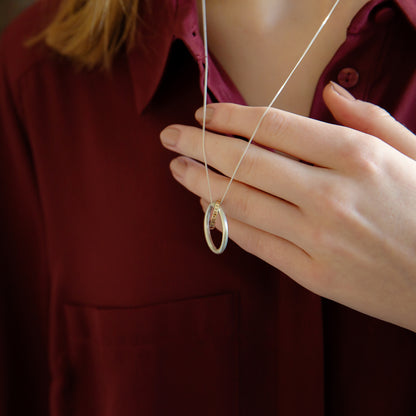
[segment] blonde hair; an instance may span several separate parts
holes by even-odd
[[[99,67],[109,69],[114,57],[122,47],[131,48],[135,42],[137,23],[142,20],[147,0],[62,0],[55,17],[43,31],[28,42],[28,46],[41,41],[53,50],[66,57],[77,64],[88,69]]]

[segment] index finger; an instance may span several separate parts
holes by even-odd
[[[328,168],[334,168],[341,163],[339,155],[345,153],[345,149],[349,142],[356,141],[358,132],[352,129],[319,121],[284,111],[271,108],[265,116],[254,138],[255,143],[274,149],[315,165]],[[207,105],[207,119],[206,126],[211,130],[225,134],[241,136],[250,139],[267,107],[250,107],[226,103],[219,103]],[[202,123],[202,108],[196,112],[196,119]]]

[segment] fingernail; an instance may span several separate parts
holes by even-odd
[[[173,148],[177,143],[180,135],[180,131],[176,128],[168,127],[161,132],[160,137],[162,142],[165,146]]]
[[[180,158],[173,159],[170,164],[170,168],[173,175],[177,180],[181,181],[185,173],[186,167],[187,169],[187,161],[185,158],[179,157]]]
[[[204,108],[202,107],[198,109],[195,114],[195,118],[201,123],[203,122],[204,110]],[[207,107],[206,110],[206,123],[208,123],[210,122],[212,118],[214,113],[214,109],[209,107]]]
[[[351,94],[345,89],[338,84],[332,81],[330,81],[331,86],[336,93],[346,99],[351,101],[355,101],[355,97]]]

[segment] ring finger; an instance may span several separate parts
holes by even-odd
[[[233,218],[241,222],[285,239],[297,245],[302,245],[302,237],[305,224],[304,215],[298,207],[280,199],[239,182],[234,182],[227,197],[222,205],[227,217]],[[209,200],[209,194],[204,166],[194,160],[182,157],[172,160],[171,169],[174,176],[187,189],[205,200]],[[220,199],[228,183],[228,178],[211,171],[210,178],[213,200]]]

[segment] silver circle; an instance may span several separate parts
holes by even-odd
[[[218,214],[221,221],[222,229],[222,238],[220,246],[218,248],[214,245],[211,234],[210,225],[210,221],[212,212],[217,202],[212,202],[208,207],[205,213],[204,220],[204,232],[206,241],[208,245],[212,252],[216,254],[220,254],[224,252],[226,248],[228,241],[228,222],[224,212],[220,206],[218,209]]]

